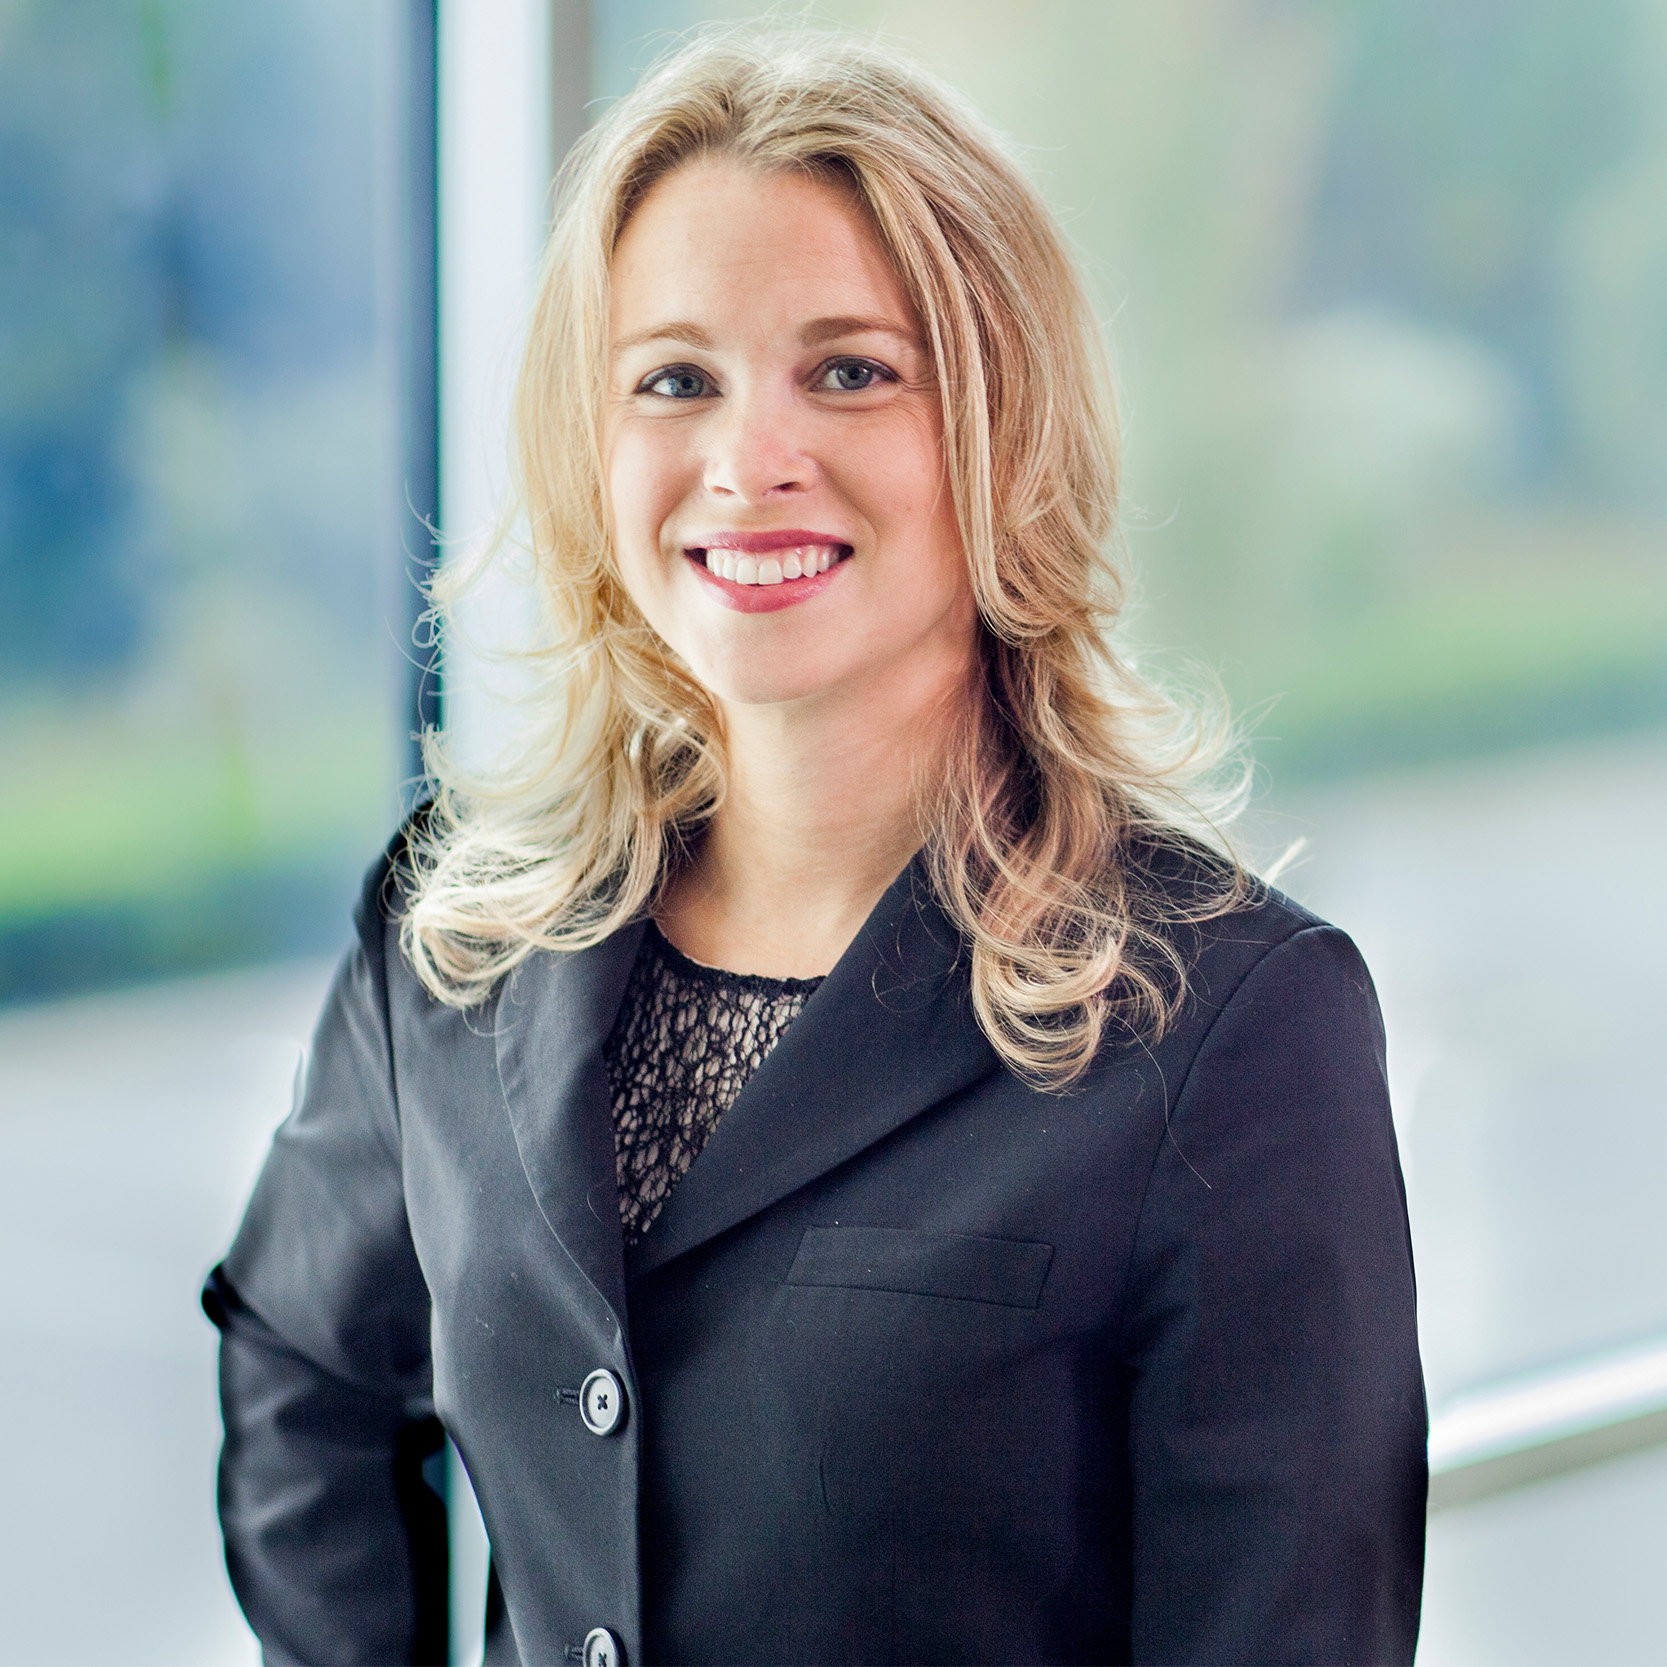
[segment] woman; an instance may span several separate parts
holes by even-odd
[[[935,83],[869,48],[717,34],[682,50],[597,126],[568,169],[520,385],[520,483],[549,623],[538,723],[516,771],[461,785],[436,753],[439,793],[372,873],[295,1112],[282,1129],[209,1304],[224,1328],[222,1512],[234,1584],[272,1660],[409,1661],[423,1628],[424,1541],[405,1456],[435,1410],[467,1462],[494,1549],[489,1661],[1410,1661],[1421,1579],[1425,1425],[1405,1216],[1371,983],[1349,940],[1250,879],[1205,836],[1184,726],[1109,648],[1115,465],[1105,364],[1058,229],[981,122]]]

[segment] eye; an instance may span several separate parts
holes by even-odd
[[[710,391],[710,382],[705,374],[689,366],[673,366],[654,372],[639,385],[637,391],[675,400],[691,400],[705,397]]]
[[[818,372],[815,386],[818,391],[858,392],[867,390],[882,383],[896,380],[895,374],[875,361],[859,358],[842,358],[830,361]]]

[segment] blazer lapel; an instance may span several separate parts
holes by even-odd
[[[603,1047],[615,1019],[645,928],[639,923],[627,927],[592,949],[567,954],[539,953],[525,961],[509,977],[497,1003],[496,1045],[499,1079],[523,1168],[549,1228],[624,1328],[625,1300],[615,1149]]]
[[[999,1062],[972,1013],[964,950],[957,933],[932,897],[918,857],[883,896],[855,940],[730,1108],[644,1238],[627,1253],[627,1272],[634,1277],[670,1261],[825,1174],[933,1105],[986,1076]]]

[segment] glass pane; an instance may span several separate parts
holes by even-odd
[[[0,1000],[314,950],[341,941],[355,880],[395,813],[398,587],[385,579],[399,498],[389,357],[379,333],[376,7],[133,0],[50,0],[0,9],[0,649],[0,763],[9,802],[0,830]]]
[[[315,0],[0,0],[0,781],[0,1167],[0,1417],[7,1479],[0,1533],[0,1661],[236,1664],[259,1656],[228,1587],[214,1511],[216,1335],[194,1303],[201,1278],[226,1245],[292,1082],[357,885],[396,817],[414,594],[404,583],[399,329],[408,233],[404,184],[405,22],[421,9]],[[154,979],[146,988],[41,999]]]

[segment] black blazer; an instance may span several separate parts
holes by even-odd
[[[747,1086],[638,1246],[623,1250],[603,1053],[643,928],[578,954],[533,956],[485,1007],[463,1014],[431,1000],[398,955],[391,869],[399,844],[367,881],[358,934],[322,1015],[297,1108],[280,1130],[210,1302],[224,1328],[221,1510],[233,1583],[273,1662],[408,1662],[421,1627],[422,1542],[397,1458],[416,1421],[436,1409],[472,1475],[493,1548],[488,1661],[571,1662],[593,1627],[611,1628],[627,1662],[1410,1662],[1422,1588],[1426,1429],[1408,1236],[1375,995],[1351,941],[1277,895],[1181,939],[1192,987],[1182,1018],[1156,1047],[1116,1038],[1075,1091],[1043,1094],[1005,1070],[972,1017],[965,954],[912,864]],[[598,1367],[618,1378],[627,1414],[611,1435],[590,1433],[575,1392]]]

